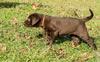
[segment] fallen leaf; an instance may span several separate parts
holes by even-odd
[[[13,36],[16,38],[20,38],[20,36],[21,38],[20,33],[16,34]]]
[[[73,42],[71,43],[73,48],[79,48],[80,46],[81,45],[75,46],[74,42]]]
[[[100,17],[98,16],[96,16],[96,19],[99,19]]]
[[[32,3],[32,9],[38,9],[38,6],[36,4]]]
[[[88,60],[89,59],[93,58],[93,56],[88,56]]]
[[[100,52],[96,52],[96,55],[100,57]]]
[[[64,10],[60,13],[63,15],[67,12]]]
[[[16,24],[18,20],[16,19],[18,18],[14,18],[14,20],[9,23],[12,24]]]
[[[24,37],[27,39],[32,41],[33,39],[34,38],[30,36],[26,33],[24,33]]]
[[[39,1],[41,0],[37,0],[35,1]]]
[[[56,49],[53,53],[54,55],[57,54]]]
[[[88,57],[88,55],[85,51],[85,53],[80,54],[80,57]]]
[[[0,47],[1,46],[4,44],[0,43]]]
[[[36,45],[36,43],[35,42],[31,42],[30,45]]]
[[[67,54],[67,52],[66,52],[62,49],[60,49],[59,52],[60,55],[63,56]]]
[[[15,24],[14,27],[14,31],[15,33],[19,25],[17,24]]]
[[[0,23],[2,21],[0,17]]]
[[[83,13],[82,15],[81,13],[81,17],[84,17]]]
[[[2,53],[3,52],[7,52],[6,47],[5,46],[1,48]]]
[[[19,50],[19,53],[23,53],[26,52],[26,49],[23,49]]]
[[[86,26],[88,30],[92,30],[92,27],[90,26]]]
[[[24,0],[25,3],[28,3],[30,1],[28,0]]]
[[[29,14],[31,12],[29,11],[25,11],[26,14]]]
[[[28,36],[28,34],[24,32],[25,33],[23,33],[25,38],[29,37]]]

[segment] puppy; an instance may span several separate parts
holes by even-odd
[[[86,22],[93,18],[93,13],[91,9],[89,10],[91,14],[91,15],[87,17],[81,19],[69,17],[58,17],[46,15],[42,14],[36,13],[31,14],[28,18],[24,23],[25,26],[28,27],[42,27],[43,28],[45,32],[44,36],[49,36],[47,37],[48,39],[48,43],[51,48],[53,42],[57,36],[62,35],[67,35],[71,36],[74,41],[74,43],[75,45],[80,42],[79,38],[80,38],[86,41],[89,45],[92,50],[96,48],[95,47],[93,40],[89,37],[89,35],[87,31],[87,27],[86,29],[85,22]]]

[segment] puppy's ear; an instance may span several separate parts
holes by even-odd
[[[34,18],[32,21],[32,25],[35,25],[39,20],[39,18]]]

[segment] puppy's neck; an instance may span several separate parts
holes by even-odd
[[[45,16],[43,16],[41,22],[40,26],[43,27],[44,27],[45,21]]]

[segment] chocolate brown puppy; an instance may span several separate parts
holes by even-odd
[[[57,36],[62,35],[70,35],[74,41],[75,43],[75,45],[80,42],[79,38],[80,38],[87,42],[89,45],[91,49],[95,49],[95,45],[93,41],[90,37],[87,31],[87,29],[85,25],[86,22],[93,18],[93,14],[92,10],[89,10],[91,14],[90,16],[80,19],[76,18],[68,17],[58,17],[46,15],[38,13],[34,13],[30,15],[26,21],[24,23],[25,26],[28,27],[42,27],[43,28],[45,32],[45,36],[48,36],[48,43],[51,48],[53,42]]]

